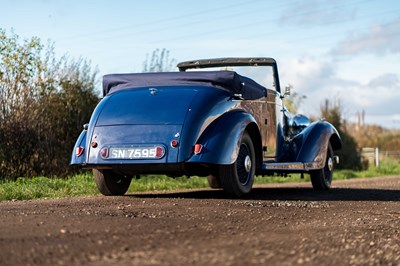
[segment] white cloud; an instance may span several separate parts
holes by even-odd
[[[368,85],[371,87],[375,88],[379,88],[379,87],[395,89],[395,88],[399,88],[399,78],[396,74],[392,73],[386,73],[386,74],[379,76],[371,80]]]
[[[320,61],[312,57],[306,56],[299,57],[293,58],[286,62],[283,62],[281,74],[281,77],[284,82],[292,84],[296,88],[304,92],[309,91],[313,91],[317,89],[323,84],[326,84],[327,80],[330,80],[335,74],[335,69],[334,65],[328,62]]]
[[[354,55],[364,53],[369,53],[377,55],[400,53],[400,18],[399,18],[389,23],[381,24],[377,24],[371,27],[368,31],[360,33],[354,33],[350,35],[344,40],[339,43],[331,51],[332,55]]]
[[[392,73],[387,73],[371,79],[367,84],[359,83],[354,86],[345,88],[351,97],[349,97],[345,100],[348,105],[352,104],[359,109],[368,109],[372,113],[379,115],[390,115],[396,112],[399,112],[398,103],[400,96],[400,87],[399,78],[396,74]]]
[[[382,115],[369,115],[367,112],[366,116],[365,121],[367,124],[377,124],[387,128],[400,128],[400,114]]]
[[[294,58],[284,62],[281,75],[285,83],[292,83],[296,92],[307,97],[303,104],[300,107],[300,111],[309,115],[318,115],[322,103],[328,98],[331,102],[340,101],[343,108],[343,114],[347,120],[353,120],[354,113],[365,110],[367,116],[366,120],[386,126],[391,127],[400,127],[400,124],[392,124],[388,125],[387,122],[395,119],[389,117],[400,116],[399,104],[400,96],[400,75],[393,73],[385,73],[371,78],[365,82],[360,82],[348,79],[343,79],[338,76],[337,69],[337,63],[326,61],[322,61],[312,57],[306,56]],[[388,117],[380,124],[377,117]],[[371,116],[371,120],[367,119]]]
[[[294,4],[286,10],[283,13],[280,18],[281,25],[307,26],[326,25],[333,24],[347,20],[350,20],[354,18],[356,14],[356,8],[352,7],[350,2],[350,8],[347,1],[318,0],[314,0],[310,1],[302,1]]]

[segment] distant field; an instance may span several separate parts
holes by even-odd
[[[4,181],[0,182],[0,201],[9,200],[24,200],[46,198],[53,198],[96,195],[99,193],[92,178],[91,172],[85,172],[85,173],[69,177],[65,179],[57,178],[36,177],[32,178],[19,178],[16,182],[8,181]],[[144,176],[140,179],[133,179],[128,193],[137,192],[163,190],[174,190],[196,188],[208,188],[207,179],[203,177],[180,177],[175,179],[164,176]],[[355,178],[400,175],[400,163],[396,161],[387,161],[382,163],[379,168],[370,168],[369,170],[359,172],[348,170],[335,171],[334,180],[341,180]],[[302,180],[298,174],[294,174],[289,177],[266,177],[257,176],[254,183],[257,184],[295,182],[309,182],[309,178],[306,174]]]

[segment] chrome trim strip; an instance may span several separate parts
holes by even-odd
[[[302,163],[302,162],[281,163],[263,163],[262,168],[262,170],[283,171],[293,170],[298,171],[305,171],[321,169],[324,168],[323,163],[317,161],[317,162]]]

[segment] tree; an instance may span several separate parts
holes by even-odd
[[[357,144],[353,137],[346,131],[343,124],[343,120],[341,108],[340,103],[336,104],[332,106],[329,104],[329,100],[326,100],[324,105],[321,106],[321,117],[331,123],[338,131],[340,135],[343,144],[341,150],[334,152],[340,157],[340,164],[336,167],[339,169],[348,169],[361,170],[361,159],[358,150]]]
[[[306,96],[304,95],[302,95],[296,92],[290,92],[292,93],[288,96],[285,96],[285,98],[283,100],[284,103],[286,108],[287,108],[290,113],[297,113],[298,109],[302,103],[305,98],[306,100]]]
[[[46,175],[50,176],[67,174],[70,170],[68,166],[71,152],[76,138],[82,129],[82,124],[88,121],[92,111],[98,101],[95,85],[97,70],[92,70],[89,61],[82,59],[72,60],[65,56],[59,59],[55,57],[53,46],[50,42],[47,46],[41,44],[40,39],[35,37],[21,41],[18,35],[12,32],[10,37],[5,31],[0,29],[0,170],[0,177],[12,179],[22,176]]]
[[[177,68],[176,67],[176,60],[174,59],[170,59],[169,56],[169,50],[168,50],[164,48],[161,50],[157,49],[153,51],[150,58],[149,57],[147,53],[146,59],[143,63],[143,72],[165,72],[172,71]]]

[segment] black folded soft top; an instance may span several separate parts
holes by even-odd
[[[239,94],[245,99],[252,100],[261,98],[266,96],[266,88],[249,78],[240,75],[233,71],[200,71],[198,72],[166,72],[144,73],[122,74],[115,74],[105,75],[103,78],[103,96],[105,96],[121,90],[147,87],[168,86],[211,86],[224,89],[232,93],[232,95]]]

